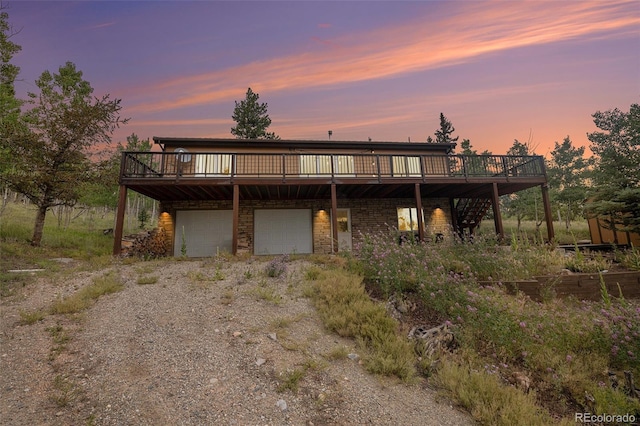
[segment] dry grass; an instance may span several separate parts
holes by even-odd
[[[365,291],[361,278],[340,270],[328,270],[316,278],[315,285],[314,302],[326,327],[342,336],[355,338],[365,353],[362,361],[369,372],[389,376],[395,376],[404,381],[410,381],[416,376],[414,351],[412,346],[404,337],[397,334],[397,322],[388,316],[384,307],[372,301]]]
[[[120,291],[124,288],[121,278],[113,270],[99,277],[94,278],[93,283],[83,288],[77,292],[67,297],[58,300],[54,302],[50,309],[51,314],[72,314],[81,312],[92,306],[99,297]]]
[[[446,395],[457,401],[472,414],[474,418],[484,425],[509,426],[520,424],[526,424],[532,426],[555,425],[570,425],[575,423],[565,419],[560,421],[555,419],[537,406],[535,392],[527,393],[513,387],[504,385],[495,375],[487,374],[481,368],[459,358],[445,358],[441,359],[441,365],[433,379],[435,384],[441,388]]]

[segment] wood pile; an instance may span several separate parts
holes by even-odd
[[[123,237],[122,242],[122,256],[127,257],[155,258],[169,256],[171,253],[170,241],[163,228],[155,228],[155,229],[134,234]]]

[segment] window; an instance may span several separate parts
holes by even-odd
[[[195,176],[202,177],[211,176],[230,175],[231,171],[232,158],[232,154],[195,154],[196,160]]]
[[[333,170],[334,174],[343,176],[348,175],[354,176],[354,163],[353,156],[349,155],[300,155],[300,174],[310,177],[325,176],[331,176],[332,170],[332,159],[333,161]]]
[[[353,156],[349,155],[333,155],[334,167],[334,173],[337,175],[347,175],[354,176],[354,160]]]
[[[417,208],[397,208],[398,224],[398,231],[418,231],[418,223]],[[421,212],[422,216],[422,220],[424,224],[424,212]]]
[[[421,177],[420,157],[416,156],[393,156],[392,159],[393,172],[393,176]]]

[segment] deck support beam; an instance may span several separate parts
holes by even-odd
[[[548,242],[550,243],[554,240],[555,234],[554,236],[553,220],[548,189],[548,185],[546,183],[541,185],[542,198],[544,210],[546,224],[547,228],[547,232]]]
[[[493,213],[494,217],[495,231],[500,240],[504,240],[504,230],[501,215],[499,204],[499,199],[498,184],[494,182],[492,185],[491,198]]]
[[[336,184],[331,184],[331,212],[332,234],[332,247],[334,253],[338,253],[339,249],[338,244],[338,229],[337,206],[337,195]]]
[[[237,255],[238,248],[239,226],[239,185],[235,184],[233,186],[233,208],[232,231],[232,255]]]
[[[122,249],[122,242],[124,221],[124,217],[126,208],[127,192],[127,187],[124,185],[120,185],[119,190],[118,206],[116,213],[116,222],[114,232],[113,255],[118,257],[121,253]]]
[[[450,210],[450,214],[451,226],[454,232],[461,237],[462,237],[462,233],[458,226],[459,226],[458,222],[457,221],[457,212],[455,202],[453,198],[448,198],[448,201]]]
[[[418,233],[419,242],[423,242],[425,239],[424,223],[423,216],[422,212],[423,212],[421,196],[420,188],[420,184],[416,182],[415,187],[416,209],[417,213]]]

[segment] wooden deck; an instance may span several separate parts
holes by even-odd
[[[338,198],[361,198],[414,197],[414,184],[425,184],[424,196],[456,198],[491,198],[494,183],[500,196],[547,183],[543,157],[537,156],[480,156],[446,155],[311,154],[239,154],[224,152],[155,153],[145,152],[123,152],[120,183],[135,191],[156,199],[232,199],[232,185],[240,185],[240,199],[262,199],[329,198],[331,184],[339,185]]]

